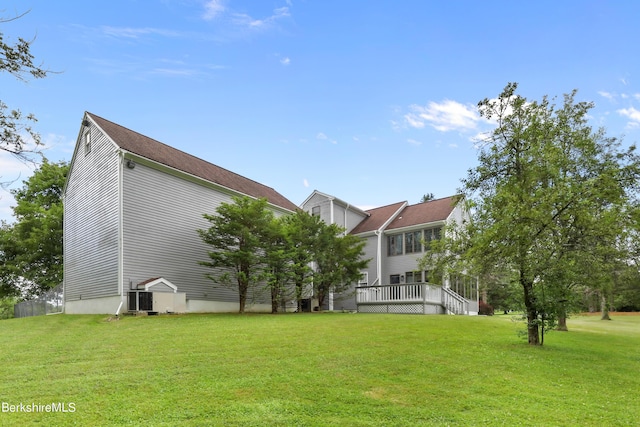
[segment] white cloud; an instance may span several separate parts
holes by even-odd
[[[116,27],[103,26],[101,28],[102,33],[108,36],[112,37],[128,39],[138,39],[143,36],[152,35],[158,35],[166,37],[181,37],[185,35],[175,31],[148,27],[142,28]]]
[[[277,21],[290,16],[289,10],[288,6],[274,9],[272,15],[262,19],[256,19],[245,13],[233,13],[231,16],[231,22],[237,26],[258,30],[272,27]]]
[[[617,110],[618,113],[630,119],[628,126],[634,128],[640,126],[640,111],[634,108],[635,107],[631,107],[629,108]]]
[[[305,188],[308,188],[309,187],[309,183],[307,179],[305,179],[307,178],[303,179],[303,184]]]
[[[463,104],[450,100],[446,100],[440,103],[434,102],[429,102],[426,106],[422,106],[414,104],[409,107],[412,112],[409,113],[404,116],[406,123],[411,127],[420,129],[428,125],[441,132],[445,132],[455,130],[468,130],[475,129],[480,118],[473,106]]]
[[[407,142],[412,145],[417,146],[423,145],[421,144],[423,143],[414,139],[409,138],[408,140],[407,138]]]
[[[280,60],[280,62],[281,64],[286,66],[290,65],[291,60],[290,59],[289,57],[285,57]]]
[[[221,0],[209,0],[204,4],[205,11],[203,15],[203,19],[210,20],[214,19],[223,13],[226,9],[226,8]]]
[[[339,142],[334,139],[330,138],[323,132],[318,132],[316,135],[316,139],[319,141],[328,141],[333,144],[337,144]]]
[[[609,100],[610,101],[614,101],[616,95],[609,92],[603,91],[598,91],[598,94],[603,97]]]

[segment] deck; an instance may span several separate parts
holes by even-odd
[[[418,283],[416,284],[406,284],[363,286],[356,288],[356,300],[358,312],[367,313],[391,313],[414,314],[457,314],[461,315],[470,314],[470,302],[450,289],[427,283]]]

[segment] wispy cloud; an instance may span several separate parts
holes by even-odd
[[[280,63],[285,66],[286,66],[290,65],[291,61],[289,57],[285,57],[281,59],[280,58]]]
[[[324,141],[328,141],[333,144],[337,144],[337,141],[328,137],[325,133],[321,132],[320,132],[316,135],[316,139],[319,140]]]
[[[457,130],[472,130],[476,128],[478,123],[481,119],[473,106],[462,104],[452,100],[446,100],[440,103],[434,102],[430,102],[425,106],[414,104],[408,108],[412,111],[404,116],[406,124],[411,127],[420,129],[428,125],[441,132]]]
[[[619,114],[626,117],[630,120],[627,124],[627,126],[634,128],[640,127],[640,111],[632,107],[616,110]]]
[[[309,183],[307,179],[305,179],[307,178],[303,179],[303,184],[305,188],[308,188],[309,187]]]
[[[278,20],[291,16],[288,7],[281,7],[273,10],[272,14],[270,16],[260,19],[255,18],[245,13],[230,13],[231,22],[237,26],[257,30],[269,28],[273,26]]]
[[[225,12],[226,8],[222,0],[209,0],[204,4],[204,8],[203,19],[208,20],[212,20],[219,16]]]
[[[184,37],[183,33],[176,31],[157,28],[146,27],[142,28],[102,26],[100,26],[100,30],[102,34],[110,37],[128,39],[134,40],[139,39],[145,36],[156,35],[173,38],[178,37]]]
[[[412,145],[417,146],[423,145],[421,144],[423,143],[414,139],[409,138],[408,140],[407,138],[407,142]]]

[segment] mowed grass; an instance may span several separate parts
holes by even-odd
[[[74,403],[76,412],[58,413],[1,412],[0,425],[123,425],[362,426],[466,425],[545,426],[632,426],[640,423],[640,316],[613,317],[613,321],[600,321],[598,317],[578,317],[569,320],[570,331],[546,334],[544,348],[529,347],[516,333],[524,327],[507,316],[481,317],[317,313],[294,315],[180,315],[124,318],[108,322],[106,316],[58,315],[1,321],[0,401],[7,405]]]

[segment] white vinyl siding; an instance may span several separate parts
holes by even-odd
[[[118,282],[118,190],[119,158],[115,146],[93,126],[91,130],[91,149],[85,156],[85,132],[78,142],[79,146],[72,162],[64,197],[64,296],[67,301],[119,295]]]
[[[197,230],[209,228],[210,223],[203,218],[203,214],[215,214],[216,209],[222,202],[232,203],[231,196],[213,189],[136,162],[136,167],[132,169],[124,168],[124,205],[123,209],[124,221],[124,282],[126,288],[153,277],[164,277],[176,286],[179,292],[185,292],[187,299],[210,300],[226,302],[238,302],[237,290],[215,285],[205,274],[212,272],[210,268],[198,264],[199,261],[208,261],[209,246],[202,242]],[[270,301],[263,296],[256,300],[250,296],[247,300],[256,303]]]

